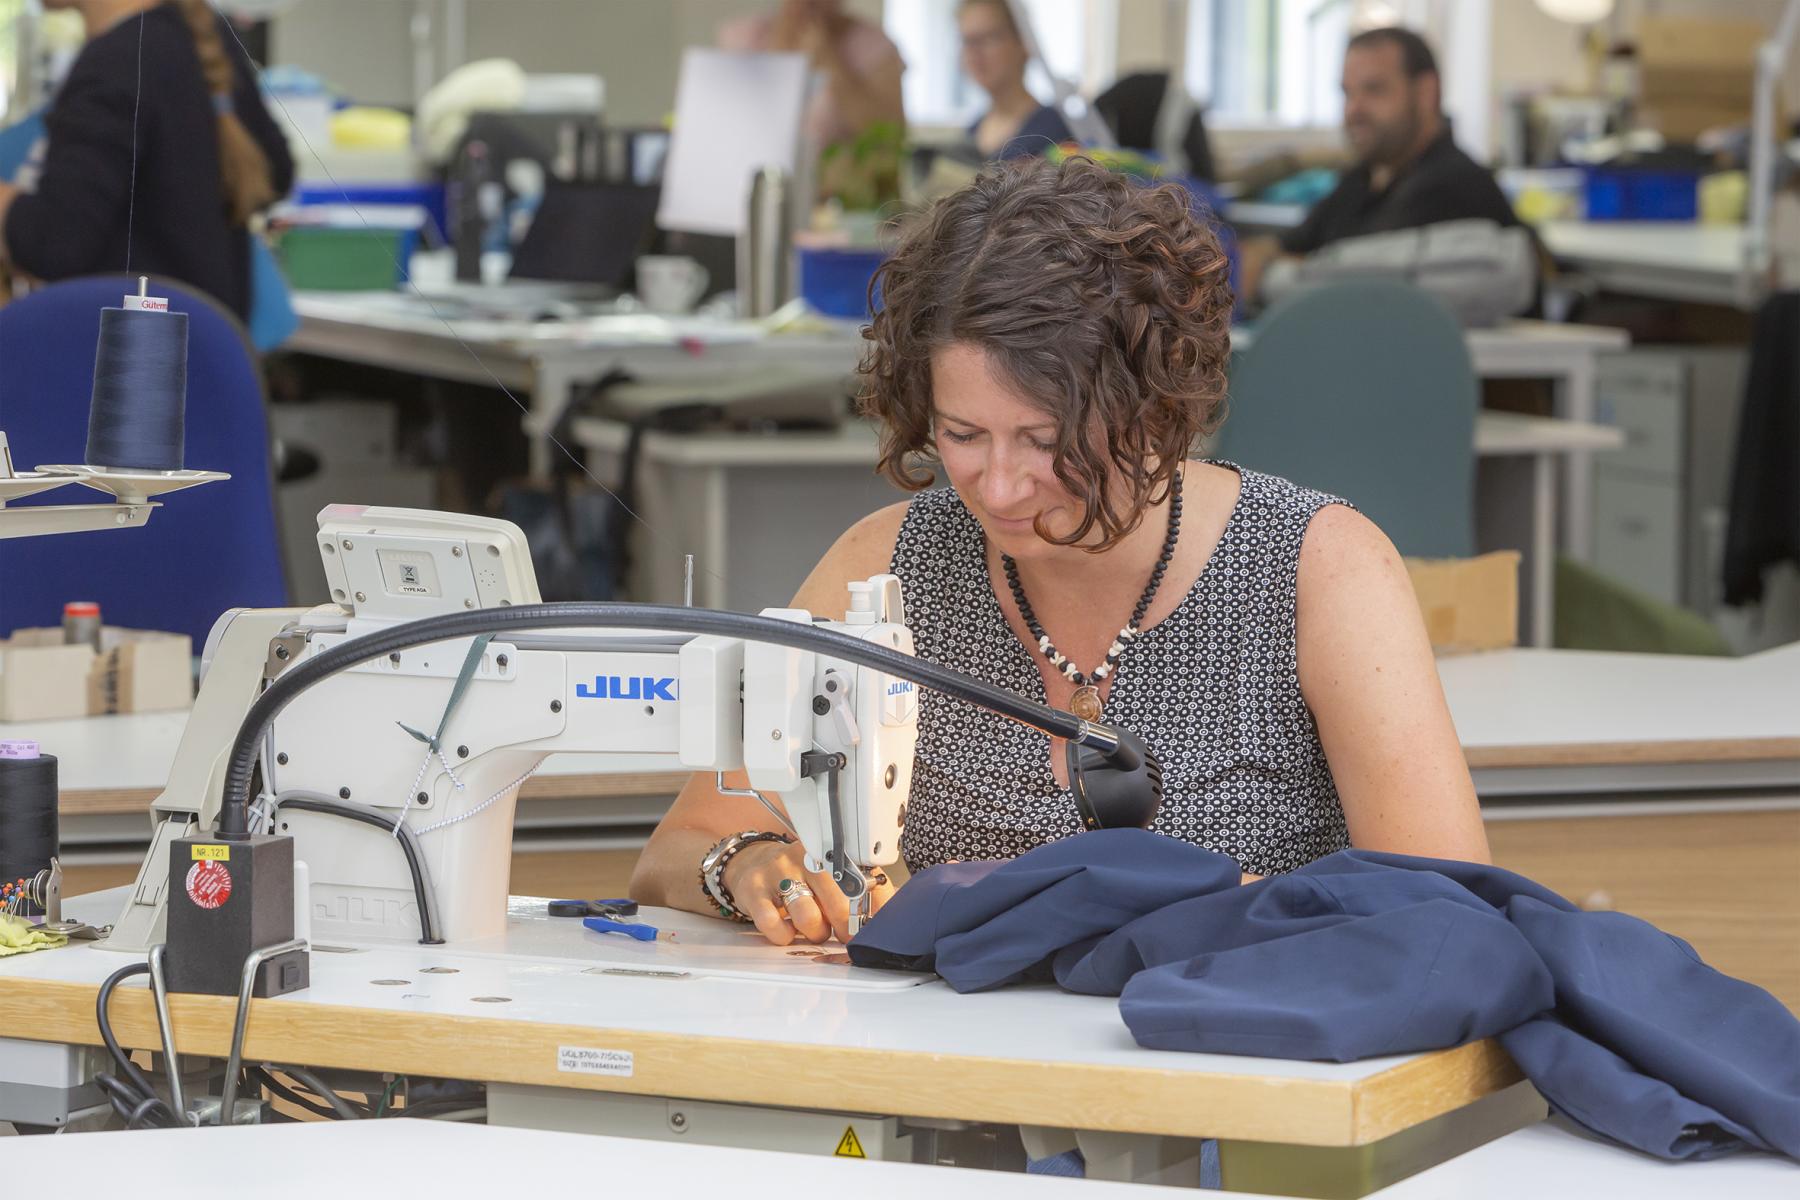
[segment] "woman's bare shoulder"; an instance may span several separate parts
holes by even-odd
[[[847,594],[847,583],[889,572],[909,501],[900,501],[863,517],[846,530],[820,560],[797,592],[792,606],[841,620]]]

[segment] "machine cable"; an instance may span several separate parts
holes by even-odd
[[[106,1049],[118,1066],[123,1077],[109,1073],[95,1073],[94,1080],[107,1095],[115,1111],[126,1123],[127,1128],[176,1128],[183,1123],[165,1101],[158,1096],[150,1080],[122,1048],[115,1035],[109,1017],[109,1003],[113,992],[121,982],[137,975],[151,973],[149,962],[127,964],[115,971],[102,982],[96,997],[96,1022]]]
[[[1106,755],[1122,770],[1136,769],[1139,751],[1116,730],[1024,698],[921,659],[837,632],[768,617],[676,606],[568,602],[486,609],[426,618],[361,636],[325,650],[290,669],[267,687],[249,709],[235,739],[228,760],[217,834],[235,841],[247,836],[252,778],[263,734],[285,706],[309,687],[343,669],[401,650],[459,637],[505,631],[578,627],[667,629],[679,632],[734,637],[831,655],[911,681]]]
[[[418,839],[418,832],[402,824],[394,835],[407,861],[420,914],[420,944],[443,944],[439,931],[437,898],[426,859]],[[286,808],[322,813],[360,822],[389,832],[395,827],[386,815],[373,807],[309,792],[296,790],[281,793],[274,798],[275,811]]]

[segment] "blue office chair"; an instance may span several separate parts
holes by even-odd
[[[1232,358],[1229,411],[1213,448],[1219,457],[1347,498],[1383,529],[1404,555],[1431,557],[1467,556],[1474,551],[1474,428],[1480,389],[1459,324],[1441,304],[1409,284],[1370,280],[1324,286],[1278,303],[1255,324],[1252,342]]]
[[[240,322],[211,298],[171,282],[153,280],[152,293],[168,297],[171,310],[189,314],[185,463],[189,468],[226,471],[232,479],[168,495],[144,528],[0,540],[0,634],[21,627],[59,624],[65,601],[98,600],[107,624],[190,634],[198,652],[216,618],[228,608],[281,606],[288,597],[277,532],[264,390],[257,362]],[[51,285],[0,308],[0,430],[7,432],[17,467],[83,462],[100,311],[137,291],[136,281],[121,275],[80,278]],[[16,502],[62,504],[108,501],[102,492],[71,486]]]

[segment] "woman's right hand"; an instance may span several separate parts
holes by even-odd
[[[740,849],[726,867],[723,882],[738,909],[752,920],[760,933],[775,945],[789,945],[797,938],[816,945],[836,938],[848,942],[849,901],[828,874],[808,872],[804,865],[804,851],[797,843],[759,842]],[[883,873],[877,873],[871,883],[870,912],[877,911],[894,889]],[[783,881],[789,884],[784,899]]]

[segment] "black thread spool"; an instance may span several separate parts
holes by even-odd
[[[188,314],[137,307],[101,309],[85,459],[90,466],[147,471],[178,471],[184,468]]]
[[[22,878],[29,884],[38,873],[47,869],[58,852],[57,763],[55,756],[12,757],[0,753],[0,884],[15,884]],[[22,910],[28,915],[43,915],[37,906],[31,905]]]

